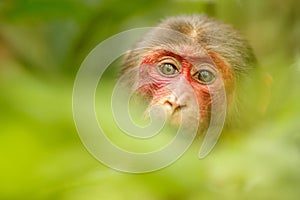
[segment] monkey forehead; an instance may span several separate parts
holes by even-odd
[[[152,48],[150,49],[159,48],[163,48],[178,54],[192,54],[196,56],[199,54],[205,54],[205,48],[198,41],[196,37],[192,34],[193,35],[188,35],[186,34],[173,29],[167,28],[157,27],[149,31],[138,44],[137,47],[140,48]]]
[[[204,48],[197,44],[190,45],[188,44],[176,44],[172,45],[160,45],[153,49],[155,51],[160,51],[171,52],[182,57],[189,58],[195,58],[193,59],[200,58],[209,57]]]
[[[168,56],[174,57],[175,58],[179,61],[181,62],[184,61],[189,63],[193,65],[201,64],[204,63],[208,63],[212,65],[216,65],[215,64],[213,60],[208,54],[200,52],[190,52],[190,48],[186,51],[179,51],[175,52],[169,49],[164,48],[156,48],[147,52],[143,58],[141,63],[144,64],[154,64],[159,61],[161,57]]]

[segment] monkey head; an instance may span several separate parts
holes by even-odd
[[[212,113],[216,115],[224,109],[223,104],[230,113],[237,100],[236,87],[238,81],[247,75],[253,66],[255,59],[251,49],[247,42],[243,39],[239,33],[230,26],[217,21],[202,15],[194,15],[192,16],[186,16],[172,17],[165,20],[155,28],[146,34],[126,56],[122,70],[122,74],[128,77],[128,86],[135,90],[149,102],[149,108],[155,105],[161,106],[167,114],[169,120],[174,124],[182,124],[187,127],[197,118],[200,132],[208,127]],[[212,105],[217,105],[214,112],[212,112]]]

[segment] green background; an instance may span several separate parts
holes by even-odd
[[[272,0],[268,1],[254,0],[214,0],[125,1],[69,0],[21,0],[17,1],[0,1],[0,187],[0,199],[51,199],[62,200],[101,199],[114,200],[125,199],[138,200],[167,199],[171,200],[226,199],[299,199],[300,193],[300,90],[299,86],[300,82],[300,2],[296,0]],[[223,133],[217,145],[211,154],[203,160],[198,160],[197,155],[199,146],[195,145],[180,159],[169,167],[152,173],[135,175],[118,172],[106,167],[93,158],[83,146],[76,131],[72,116],[72,89],[77,70],[85,57],[98,43],[115,34],[132,28],[154,26],[162,19],[172,15],[204,13],[231,24],[242,32],[251,44],[264,71],[272,76],[271,94],[269,98],[269,105],[263,116],[257,119],[254,113],[248,112],[247,117],[252,126]],[[111,87],[115,71],[111,70],[104,81],[107,87]]]

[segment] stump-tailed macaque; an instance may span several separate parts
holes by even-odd
[[[212,102],[222,99],[218,95],[222,88],[226,93],[225,101],[227,108],[227,116],[231,114],[236,106],[237,99],[236,88],[239,80],[247,76],[252,69],[255,63],[255,58],[251,48],[245,39],[234,29],[229,25],[220,22],[203,15],[193,15],[191,16],[181,16],[168,18],[151,31],[146,34],[126,56],[122,70],[122,74],[126,74],[130,77],[129,86],[133,88],[137,88],[138,93],[144,97],[149,101],[149,107],[156,105],[160,105],[165,109],[169,119],[173,123],[180,123],[179,117],[181,113],[185,113],[184,116],[191,119],[196,116],[200,116],[199,125],[199,132],[207,127],[209,123],[211,115],[211,106]],[[196,97],[197,101],[197,105],[193,105],[191,100]],[[189,126],[190,120],[185,120],[186,126]]]

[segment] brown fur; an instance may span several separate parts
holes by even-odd
[[[237,81],[248,77],[248,75],[256,65],[256,60],[252,50],[248,43],[240,34],[240,33],[230,26],[204,15],[195,15],[189,16],[181,15],[183,16],[171,17],[163,20],[158,26],[146,34],[141,41],[136,44],[132,51],[127,54],[122,69],[122,74],[126,74],[131,77],[127,84],[132,88],[136,88],[136,80],[138,79],[139,67],[142,61],[148,53],[160,48],[170,49],[176,52],[180,52],[183,47],[188,47],[189,52],[204,52],[215,63],[222,74],[227,94],[228,105],[230,105],[227,114],[227,120],[233,116],[237,115],[237,111],[239,110],[239,96],[236,91]]]

